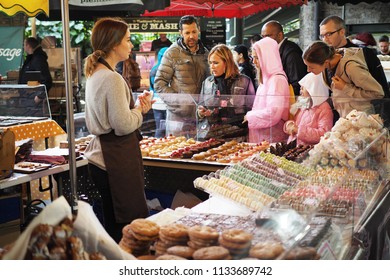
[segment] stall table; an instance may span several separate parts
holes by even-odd
[[[48,148],[59,146],[59,142],[66,139],[66,133],[54,120],[48,119],[47,120],[35,121],[31,123],[15,125],[16,126],[0,127],[0,128],[12,130],[15,135],[15,140],[17,141],[32,138],[34,141],[33,146],[33,150],[39,151],[44,150]],[[50,184],[48,177],[41,176],[41,182],[37,180],[31,182],[31,193],[33,198],[39,198],[45,200],[50,199],[50,193],[46,192],[39,192],[39,183],[41,183],[41,188],[45,189],[49,188]]]

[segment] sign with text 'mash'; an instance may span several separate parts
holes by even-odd
[[[169,17],[171,18],[133,18],[125,19],[129,26],[131,32],[138,33],[142,32],[153,33],[158,33],[163,32],[167,33],[178,32],[180,26],[178,25],[180,18],[175,18]]]

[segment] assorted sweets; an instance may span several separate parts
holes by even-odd
[[[140,141],[141,154],[145,157],[172,159],[190,159],[196,161],[203,161],[223,163],[237,163],[261,151],[264,151],[268,149],[270,145],[267,141],[255,144],[247,143],[240,143],[235,140],[227,141],[210,138],[204,141],[197,141],[192,138],[187,139],[182,136],[177,137],[170,135],[170,136],[161,138],[147,137]]]
[[[75,142],[75,146],[76,152],[84,153],[85,150],[90,142],[94,136],[93,135],[89,135],[84,137],[78,138],[76,138],[74,144]],[[59,146],[61,149],[64,148],[69,148],[69,144],[68,141],[64,140],[66,141],[60,141]]]
[[[309,153],[309,158],[302,163],[317,166],[345,167],[354,168],[367,168],[379,165],[387,161],[385,152],[387,143],[388,132],[383,127],[383,120],[377,115],[368,115],[364,112],[353,110],[344,118],[340,118],[331,130],[321,137],[320,141]]]
[[[244,205],[254,211],[258,211],[278,198],[284,192],[291,189],[310,174],[313,170],[281,157],[276,156],[268,153],[260,152],[258,155],[254,156],[232,166],[203,177],[196,178],[194,182],[194,186],[211,194],[218,194]]]
[[[38,224],[32,231],[28,243],[25,258],[27,260],[106,260],[106,258],[101,252],[86,252],[82,239],[75,235],[73,229],[73,221],[67,218],[66,218],[57,225],[53,226],[48,224]],[[12,244],[1,252],[0,253],[0,258],[9,251],[12,247]]]
[[[256,154],[269,148],[270,144],[266,141],[261,141],[263,142],[255,144],[247,143],[239,143],[234,140],[223,143],[223,144],[218,147],[209,149],[209,150],[193,155],[192,160],[200,160],[212,162],[227,163],[237,163]]]
[[[129,231],[135,231],[150,243],[139,251],[137,246],[127,247],[120,244],[121,248],[142,260],[217,260],[252,259],[268,260],[277,259],[319,259],[316,247],[325,235],[326,231],[329,227],[321,227],[322,222],[318,221],[312,225],[322,230],[312,230],[306,240],[296,248],[289,248],[285,245],[276,231],[256,226],[254,215],[249,215],[244,217],[214,214],[191,213],[174,222],[160,227],[154,222],[144,219],[138,219],[123,228],[123,238],[128,238]]]
[[[319,215],[323,215],[335,217],[348,218],[351,216],[352,208],[355,216],[361,215],[372,196],[381,179],[379,171],[366,169],[362,170],[357,169],[351,170],[345,168],[327,168],[318,170],[305,180],[301,181],[294,189],[285,192],[273,203],[272,207],[281,207],[283,208],[288,206],[303,214],[315,212]]]

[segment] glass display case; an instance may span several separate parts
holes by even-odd
[[[138,64],[140,69],[141,75],[141,86],[139,90],[140,91],[145,90],[149,90],[150,86],[150,71],[157,61],[156,60],[156,55],[154,51],[146,51],[138,52],[139,51],[135,52],[134,53],[136,57],[136,61]]]
[[[317,251],[316,258],[327,259],[340,259],[369,258],[370,251],[378,250],[376,236],[387,236],[386,229],[389,225],[389,207],[385,202],[389,194],[389,132],[377,115],[353,110],[345,118],[341,117],[335,124],[308,153],[306,159],[298,163],[273,154],[268,151],[263,151],[234,165],[198,178],[194,182],[195,187],[205,191],[213,196],[222,196],[251,210],[256,213],[256,223],[260,230],[269,229],[277,233],[285,251],[278,258],[288,258],[290,253],[300,251],[302,247]],[[376,259],[382,252],[376,252]],[[361,256],[356,256],[359,250]]]
[[[1,121],[0,126],[9,126],[39,119],[51,118],[51,113],[45,85],[32,86],[24,85],[10,85],[0,85],[0,113]]]
[[[200,141],[216,138],[228,140],[234,138],[240,141],[247,141],[246,136],[248,132],[247,124],[243,123],[245,113],[252,107],[254,100],[254,96],[239,95],[229,96],[231,95],[205,96],[183,93],[172,93],[170,94],[158,94],[159,98],[154,106],[164,109],[166,118],[157,120],[149,130],[141,129],[145,136],[154,136],[157,129],[164,132],[164,136],[184,136],[187,138],[194,138]],[[209,116],[202,118],[198,112],[199,108],[203,108],[210,111]],[[155,121],[151,111],[148,120],[152,119]]]

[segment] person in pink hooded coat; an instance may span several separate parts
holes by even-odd
[[[253,54],[254,63],[258,70],[261,84],[258,87],[252,110],[247,113],[243,121],[248,121],[249,133],[249,142],[254,143],[258,143],[264,140],[270,142],[279,142],[287,140],[287,135],[283,130],[284,122],[288,120],[289,110],[289,102],[290,94],[288,81],[285,73],[283,69],[277,42],[271,38],[267,37],[256,42],[253,46]]]
[[[290,135],[288,141],[289,142],[297,138],[297,145],[303,144],[312,145],[319,143],[320,139],[326,132],[331,130],[333,123],[333,112],[328,102],[326,102],[329,97],[329,92],[328,88],[325,84],[321,74],[317,75],[309,73],[298,82],[301,86],[301,96],[298,97],[298,101],[291,106],[290,113],[295,115],[294,121],[291,120],[286,122],[284,128],[285,132]]]

